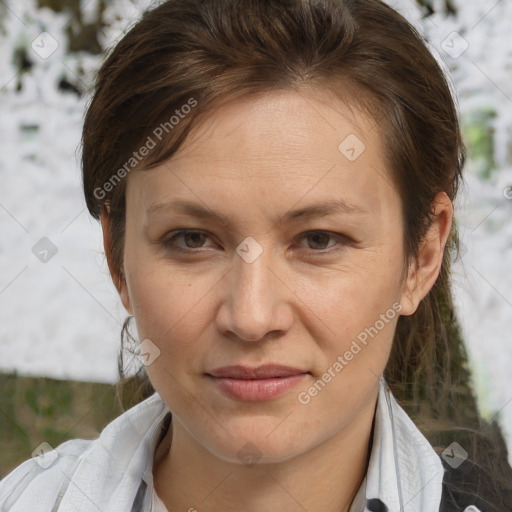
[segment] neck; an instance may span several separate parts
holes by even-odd
[[[348,512],[367,470],[372,438],[372,430],[376,399],[348,425],[309,451],[282,462],[249,466],[220,459],[207,450],[188,434],[187,430],[173,417],[169,431],[158,447],[153,470],[155,489],[169,511],[212,512],[216,511],[235,512],[242,509],[254,512],[273,510],[288,512]]]

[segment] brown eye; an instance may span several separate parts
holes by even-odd
[[[304,248],[311,253],[318,254],[328,254],[344,248],[350,240],[349,238],[341,234],[324,231],[312,231],[304,233],[300,238],[307,241],[307,246]]]
[[[333,238],[332,236],[326,233],[315,233],[307,236],[306,238],[313,242],[309,245],[311,249],[326,249],[328,244],[329,240]]]
[[[204,242],[205,234],[197,232],[190,232],[188,233],[183,233],[182,236],[183,236],[187,246],[191,248],[196,248],[201,247]]]
[[[188,230],[181,230],[176,232],[173,236],[168,237],[162,242],[165,247],[171,250],[187,252],[193,251],[195,249],[200,249],[204,247],[205,240],[209,238],[206,233],[198,231]],[[176,240],[182,238],[185,244],[178,244]]]

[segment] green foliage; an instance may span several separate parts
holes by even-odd
[[[96,438],[104,427],[122,412],[116,400],[115,386],[106,384],[59,380],[48,378],[38,378],[20,377],[15,374],[0,374],[0,452],[2,456],[0,460],[0,479],[20,463],[30,458],[32,453],[40,443],[46,442],[55,448],[64,441],[75,438],[90,439]]]
[[[496,111],[492,107],[488,107],[472,111],[462,116],[462,127],[466,143],[468,147],[468,155],[479,176],[484,179],[489,179],[493,170],[497,168],[494,156],[494,131],[493,122],[497,115]]]

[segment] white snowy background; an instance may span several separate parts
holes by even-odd
[[[68,52],[66,28],[76,22],[70,13],[38,8],[34,0],[0,0],[0,371],[26,375],[113,383],[118,380],[117,361],[121,325],[126,315],[111,282],[104,256],[100,226],[85,210],[78,160],[78,148],[84,111],[89,97],[59,90],[58,84],[63,78],[87,91],[104,56],[80,52]],[[457,308],[467,342],[480,408],[488,419],[497,414],[508,443],[512,463],[512,337],[510,331],[512,310],[512,0],[456,0],[457,17],[444,15],[441,2],[433,2],[437,13],[424,19],[413,0],[399,0],[390,2],[426,35],[437,58],[451,74],[467,136],[480,148],[469,161],[457,211],[463,245],[461,256],[453,269]],[[106,27],[100,34],[100,46],[108,49],[150,4],[150,0],[119,0],[108,2],[105,13]],[[98,0],[81,1],[82,22],[94,21]],[[18,52],[24,48],[33,67],[28,71],[20,71]],[[486,134],[494,135],[490,157],[481,147]]]

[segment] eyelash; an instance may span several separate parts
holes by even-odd
[[[171,237],[166,237],[162,242],[162,244],[165,248],[174,252],[177,252],[189,254],[201,251],[202,247],[196,248],[189,248],[187,249],[174,245],[175,240],[179,237],[188,234],[193,234],[193,233],[205,235],[208,237],[207,233],[197,230],[188,229],[184,230],[180,230],[173,232]],[[339,233],[335,233],[327,231],[317,230],[312,231],[308,231],[302,234],[301,238],[304,239],[316,235],[326,235],[332,239],[336,239],[344,245],[351,241],[348,237]],[[332,245],[331,248],[318,250],[312,249],[307,250],[308,253],[318,255],[326,254],[339,251],[343,249],[343,247],[332,250]]]

